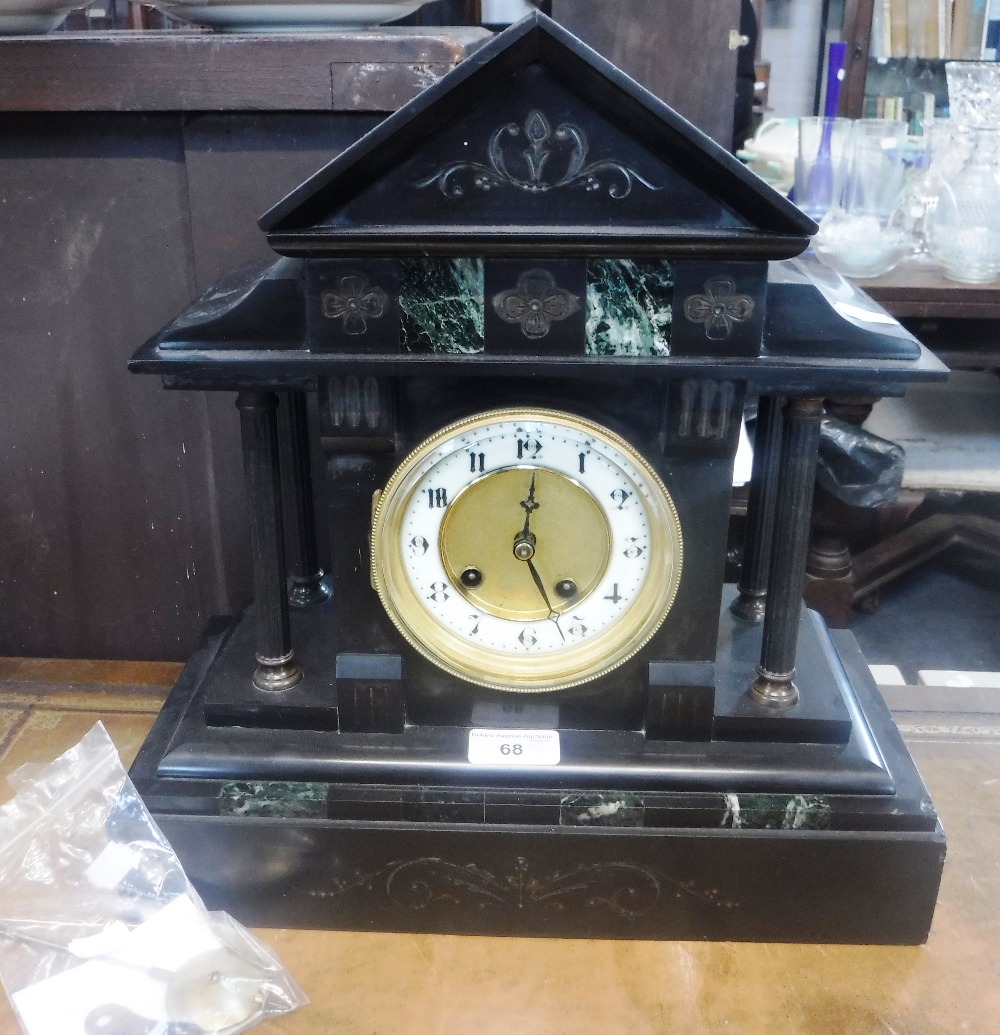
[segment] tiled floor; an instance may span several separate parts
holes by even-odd
[[[130,765],[181,666],[168,663],[134,663],[0,658],[0,777],[4,777],[24,762],[47,761],[78,741],[99,717],[106,724],[126,767]]]
[[[910,685],[919,682],[919,671],[924,669],[991,672],[1000,670],[1000,581],[985,564],[977,573],[958,556],[946,556],[921,566],[882,590],[880,607],[871,614],[855,612],[849,625],[869,663],[896,665]]]
[[[969,549],[950,551],[924,563],[880,591],[881,605],[871,614],[855,613],[851,627],[869,663],[897,665],[909,683],[917,683],[920,669],[1000,672],[1000,567],[986,555]],[[993,372],[953,371],[947,383],[910,386],[905,398],[879,400],[864,428],[902,446],[906,454],[902,485],[929,493],[915,519],[933,514],[970,514],[1000,520],[1000,382]]]
[[[500,939],[274,930],[259,933],[274,948],[313,1001],[300,1012],[261,1025],[261,1035],[502,1035],[604,1035],[832,1033],[842,1035],[921,1035],[945,1032],[994,1035],[1000,1010],[1000,717],[990,710],[954,712],[939,692],[921,687],[917,696],[890,690],[890,700],[949,834],[949,853],[939,905],[928,945],[918,948]],[[148,728],[177,666],[0,660],[0,778],[25,761],[48,761],[73,744],[98,718],[104,721],[128,765]],[[18,1027],[6,1001],[0,1001],[0,1035],[14,1035]]]

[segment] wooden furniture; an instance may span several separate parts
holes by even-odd
[[[485,30],[465,28],[294,37],[222,36],[194,32],[65,34],[0,40],[0,104],[4,121],[0,234],[14,261],[0,288],[0,335],[7,357],[0,410],[3,494],[0,517],[4,546],[0,587],[3,650],[20,653],[153,657],[185,654],[205,618],[249,597],[239,444],[230,426],[228,401],[179,396],[168,401],[128,376],[125,362],[137,343],[234,264],[267,260],[271,253],[255,230],[255,217],[312,171],[491,37]],[[173,608],[150,608],[149,586],[167,581],[181,590]]]
[[[848,44],[845,74],[840,99],[840,115],[853,118],[861,117],[863,110],[868,57],[870,48],[873,4],[882,0],[845,0],[842,37]]]
[[[962,550],[993,561],[1000,560],[1000,528],[995,521],[974,515],[938,513],[911,525],[907,522],[927,493],[905,489],[897,503],[885,506],[877,519],[871,510],[847,506],[818,490],[815,504],[805,598],[833,628],[847,627],[853,608],[877,605],[877,592],[897,578],[950,550]],[[937,269],[902,266],[876,279],[858,282],[862,288],[953,369],[1000,370],[1000,285],[966,285],[946,280]],[[865,420],[876,399],[865,397],[855,400],[853,408],[840,402],[838,416],[860,424]],[[870,541],[875,540],[861,550],[851,551],[850,541]]]
[[[184,31],[99,33],[66,33],[1,40],[0,110],[9,113],[223,112],[391,112],[489,40],[491,34],[479,28],[422,29],[383,27],[375,31],[295,35],[214,34]]]
[[[711,3],[691,3],[684,0],[597,0],[552,0],[552,17],[720,143],[727,147],[731,142],[737,53],[730,40],[740,23],[740,0],[715,0]]]
[[[986,285],[961,284],[945,279],[939,270],[903,266],[895,269],[877,279],[858,282],[862,288],[953,369],[1000,369],[1000,282]]]

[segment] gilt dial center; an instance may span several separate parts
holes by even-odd
[[[607,516],[592,494],[574,479],[540,466],[507,467],[474,479],[450,500],[440,524],[439,547],[445,577],[470,605],[490,615],[523,623],[547,619],[551,613],[535,578],[546,587],[554,613],[560,614],[596,588],[609,564],[611,537]],[[560,596],[553,587],[567,579],[570,572],[578,591],[571,596]],[[470,582],[466,574],[472,569],[482,574],[480,582]]]

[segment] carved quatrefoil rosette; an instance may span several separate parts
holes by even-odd
[[[495,311],[505,322],[519,325],[523,334],[530,339],[538,339],[547,336],[553,322],[565,319],[580,309],[579,297],[564,289],[557,286],[551,273],[542,269],[532,269],[521,274],[514,288],[498,292],[492,300]]]
[[[388,294],[380,287],[371,284],[368,277],[361,273],[349,273],[339,278],[336,289],[327,290],[320,296],[323,315],[328,318],[342,320],[344,334],[354,336],[364,334],[367,330],[367,320],[383,317],[389,298]]]
[[[727,277],[714,277],[705,282],[704,293],[690,296],[684,300],[684,314],[689,321],[704,324],[706,337],[712,340],[724,340],[731,334],[734,324],[748,321],[754,312],[755,301],[747,294],[737,294],[733,280]]]

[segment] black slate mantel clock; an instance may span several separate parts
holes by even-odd
[[[801,602],[808,520],[823,399],[852,393],[901,394],[907,382],[944,377],[945,369],[865,296],[803,258],[813,224],[685,121],[545,17],[529,16],[328,164],[261,220],[279,261],[217,285],[134,355],[132,370],[158,374],[169,389],[234,391],[241,420],[256,596],[242,616],[213,623],[171,695],[133,769],[134,779],[209,903],[257,924],[582,936],[917,942],[927,936],[943,862],[945,840],[928,796],[850,635],[832,634]],[[742,582],[723,586],[733,462],[745,402],[760,400]],[[317,556],[316,506],[329,531],[330,558]],[[326,473],[320,486],[309,475],[318,455]]]

